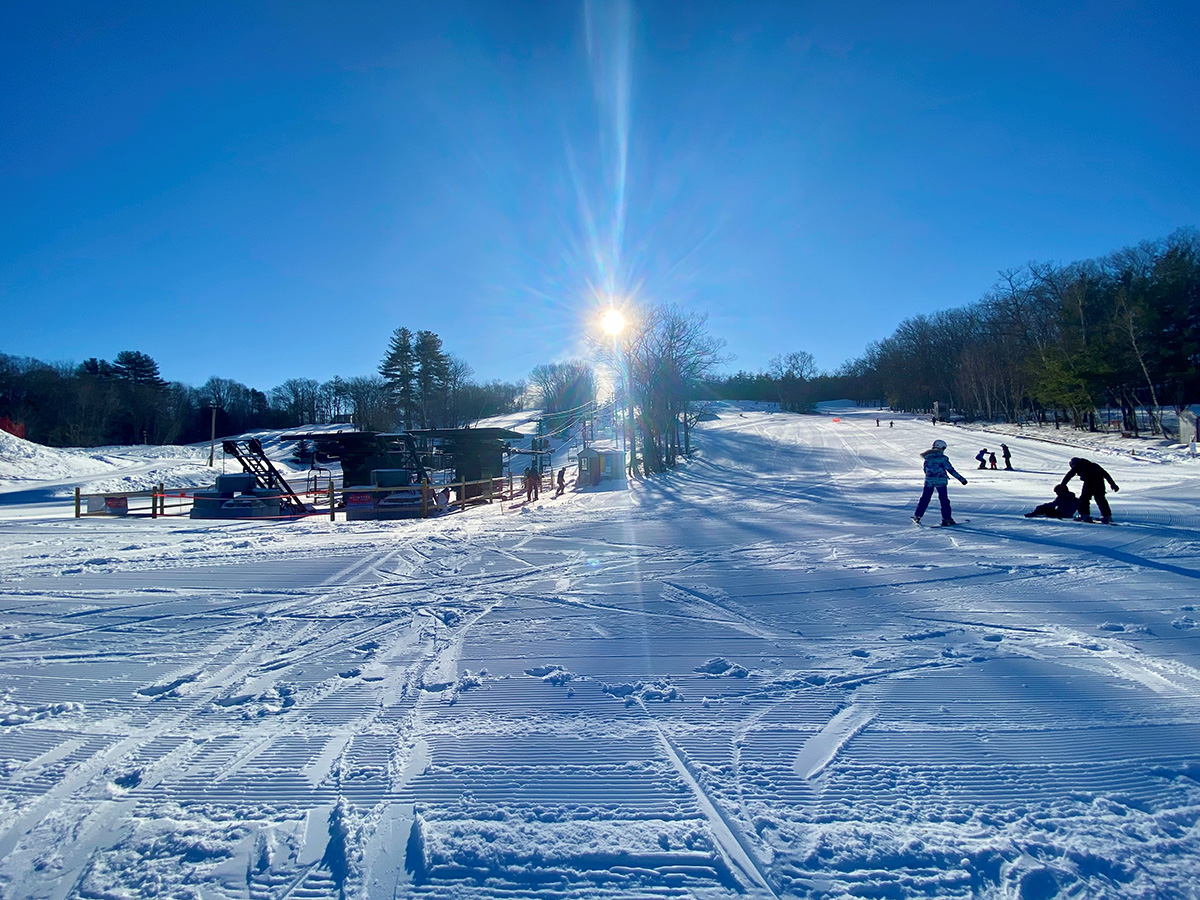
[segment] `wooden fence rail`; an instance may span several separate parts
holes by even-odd
[[[356,506],[347,498],[357,498],[358,509],[370,508],[377,514],[380,501],[408,492],[412,494],[413,506],[411,512],[425,518],[436,512],[465,509],[469,503],[511,500],[514,496],[512,476],[469,481],[465,479],[438,485],[428,484],[394,487],[339,488],[331,482],[327,488],[300,492],[299,496],[305,498],[311,510],[307,515],[324,515],[327,511],[331,522],[335,521],[338,510],[347,512]],[[160,483],[150,490],[84,493],[77,487],[74,492],[75,517],[95,516],[174,517],[189,515],[195,489],[168,490]],[[149,499],[149,508],[131,505],[130,500]]]

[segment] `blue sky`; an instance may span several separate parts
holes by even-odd
[[[806,349],[832,369],[912,315],[972,302],[1006,269],[1035,259],[1070,262],[1200,223],[1200,4],[1185,3],[971,4],[953,3],[497,3],[5,3],[0,11],[0,352],[49,360],[110,359],[124,348],[151,353],[167,379],[199,384],[215,373],[265,390],[287,378],[374,373],[393,328],[431,329],[484,380],[523,378],[534,365],[576,354],[606,292],[703,311],[740,369],[761,370],[775,354]]]

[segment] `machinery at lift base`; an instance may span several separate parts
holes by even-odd
[[[375,469],[370,472],[371,484],[347,487],[343,490],[347,521],[354,521],[418,517],[423,514],[422,489],[415,481],[415,473],[408,469]],[[428,505],[433,509],[432,494]]]
[[[195,493],[190,519],[223,519],[278,518],[283,516],[283,499],[280,490],[256,487],[254,478],[249,472],[217,475],[215,490]]]

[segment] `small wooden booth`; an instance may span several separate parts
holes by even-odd
[[[625,451],[589,448],[580,451],[578,457],[578,472],[577,485],[582,486],[599,484],[603,481],[624,480],[626,476]]]

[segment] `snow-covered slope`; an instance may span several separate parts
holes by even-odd
[[[620,491],[483,507],[425,522],[275,524],[53,519],[38,511],[0,522],[0,886],[6,896],[391,897],[1181,897],[1200,881],[1200,516],[1200,462],[1089,447],[1122,487],[1112,500],[1119,527],[1024,519],[1020,514],[1047,499],[1077,447],[1006,435],[1017,471],[978,471],[970,458],[996,435],[898,416],[893,427],[849,406],[815,417],[726,407],[695,435],[701,454],[676,472]],[[940,436],[969,485],[950,487],[959,529],[915,529],[908,520],[921,485],[919,452]]]
[[[0,488],[23,482],[40,481],[88,476],[112,472],[126,463],[124,459],[115,457],[104,448],[86,450],[49,448],[20,438],[0,430]]]

